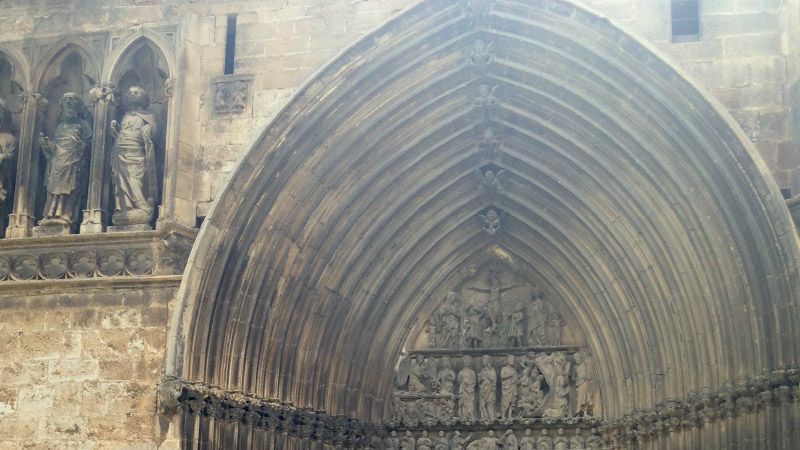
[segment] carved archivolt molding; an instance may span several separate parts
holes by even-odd
[[[315,440],[348,448],[415,448],[400,445],[405,441],[435,447],[436,442],[448,441],[451,449],[479,449],[497,439],[498,444],[516,441],[520,448],[543,448],[522,446],[532,441],[552,448],[611,449],[623,444],[650,441],[669,434],[700,427],[740,415],[756,413],[764,408],[800,402],[800,369],[781,369],[762,376],[691,397],[663,402],[648,410],[640,410],[617,419],[603,420],[596,418],[540,418],[526,421],[512,420],[492,423],[406,424],[383,424],[363,423],[351,417],[329,414],[324,411],[298,407],[289,402],[261,399],[255,396],[210,387],[202,383],[167,379],[157,388],[161,413],[171,415],[181,410],[190,417],[200,416],[218,421],[271,430],[297,438]],[[572,447],[580,443],[584,447]]]

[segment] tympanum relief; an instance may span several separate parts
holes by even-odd
[[[540,289],[501,261],[493,261],[480,268],[462,271],[465,279],[440,300],[440,305],[429,318],[423,330],[413,339],[409,350],[399,358],[395,379],[396,389],[392,396],[393,419],[389,422],[396,426],[473,425],[494,427],[498,424],[537,424],[596,417],[601,410],[591,358],[580,344],[581,338],[566,324],[561,312]],[[492,438],[502,447],[503,439],[482,434],[480,447],[492,448]],[[550,438],[553,446],[570,445],[563,431]],[[513,433],[506,438],[516,439]]]

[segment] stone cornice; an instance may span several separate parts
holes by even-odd
[[[450,430],[474,431],[534,428],[539,429],[596,427],[603,437],[604,448],[613,448],[622,443],[645,442],[671,433],[690,429],[745,414],[754,413],[770,405],[777,405],[800,401],[800,369],[781,369],[753,379],[741,381],[714,391],[662,402],[650,409],[637,411],[616,419],[607,420],[578,418],[562,419],[535,419],[481,423],[390,424],[363,423],[352,417],[328,414],[323,410],[296,407],[290,402],[282,402],[276,399],[264,400],[252,395],[210,387],[202,383],[168,379],[157,388],[161,413],[172,415],[183,409],[186,413],[202,415],[226,422],[233,422],[276,431],[297,438],[317,440],[346,447],[368,447],[387,436],[391,431]]]

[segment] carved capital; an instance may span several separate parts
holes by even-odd
[[[94,87],[90,90],[91,100],[94,103],[102,102],[113,103],[116,101],[116,96],[117,90],[114,84],[108,83],[110,84],[98,85]]]
[[[37,92],[33,91],[34,92],[23,92],[19,94],[20,98],[27,103],[31,101],[38,111],[43,112],[46,110],[49,102],[44,96]]]
[[[175,82],[176,84],[175,78],[170,78],[166,80],[165,79],[164,91],[166,96],[171,98],[174,94]]]

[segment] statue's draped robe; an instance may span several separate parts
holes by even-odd
[[[74,223],[77,219],[79,192],[78,192],[85,169],[85,154],[92,136],[92,131],[90,125],[82,119],[74,123],[63,122],[58,124],[55,131],[55,141],[49,146],[48,173],[45,185],[48,195],[45,207],[44,219],[62,219]]]
[[[111,160],[115,202],[116,211],[126,212],[137,209],[151,211],[156,192],[149,192],[145,183],[146,176],[154,176],[148,173],[146,145],[152,145],[152,138],[156,132],[156,123],[153,113],[146,111],[134,111],[126,113],[122,120],[121,127],[113,148],[113,155]]]

